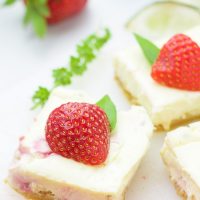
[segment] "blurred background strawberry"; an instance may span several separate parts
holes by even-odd
[[[72,15],[81,11],[86,4],[87,0],[48,0],[48,7],[50,11],[50,15],[49,16],[47,19],[48,23],[55,23],[60,21],[66,18],[71,16]]]
[[[26,10],[24,18],[24,24],[26,25],[31,23],[33,26],[35,32],[39,37],[43,37],[45,35],[47,27],[47,24],[54,24],[59,22],[81,11],[85,6],[87,2],[87,0],[24,0],[24,2],[26,6]],[[4,5],[11,5],[17,1],[15,0],[6,0]]]

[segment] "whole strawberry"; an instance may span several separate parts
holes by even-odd
[[[151,75],[154,80],[161,84],[165,85],[169,87],[180,89],[192,91],[200,91],[200,48],[192,39],[187,36],[183,34],[177,34],[170,39],[162,48],[159,53],[158,57],[152,67],[152,71]]]
[[[64,104],[52,111],[47,121],[45,130],[46,132],[46,139],[50,147],[53,152],[62,156],[73,159],[77,161],[85,164],[96,165],[103,163],[106,159],[108,154],[110,141],[110,125],[106,114],[101,108],[94,104],[82,103],[77,103],[71,102]]]
[[[26,10],[24,18],[24,24],[26,25],[30,23],[32,24],[35,32],[39,37],[43,37],[46,33],[47,23],[51,24],[56,23],[65,19],[69,17],[82,10],[86,4],[88,0],[23,0],[25,4]],[[17,1],[15,0],[5,0],[5,5],[11,5]]]
[[[48,6],[50,11],[50,15],[47,18],[48,23],[56,23],[82,10],[85,5],[87,1],[88,0],[48,0]]]
[[[157,46],[147,39],[135,33],[135,37],[141,48],[147,60],[152,67],[151,75],[154,80],[160,84],[170,87],[184,90],[193,91],[200,91],[200,48],[197,43],[196,43],[189,37],[183,34],[177,34],[172,37],[160,50]]]

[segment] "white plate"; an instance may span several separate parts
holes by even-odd
[[[23,198],[8,187],[3,181],[6,178],[8,167],[18,143],[18,136],[26,133],[34,117],[38,111],[30,111],[31,103],[30,99],[33,92],[39,84],[46,85],[50,85],[51,81],[50,77],[52,68],[65,64],[69,55],[73,52],[74,46],[79,40],[103,25],[107,25],[111,27],[115,36],[111,42],[104,48],[97,59],[89,67],[88,71],[81,78],[76,78],[70,87],[75,88],[84,89],[96,97],[100,97],[108,92],[120,109],[127,109],[129,106],[128,102],[114,80],[111,54],[114,50],[127,45],[120,40],[121,36],[117,31],[132,14],[140,7],[149,1],[144,1],[123,0],[91,0],[86,10],[78,16],[55,27],[51,27],[48,36],[43,40],[38,40],[31,34],[31,30],[22,29],[21,20],[23,8],[20,3],[13,7],[1,10],[0,17],[0,77],[0,90],[1,94],[0,99],[0,130],[1,134],[0,143],[0,199],[9,200],[19,200]],[[163,142],[164,135],[155,135],[152,141],[151,146],[129,188],[127,194],[127,200],[175,200],[179,199],[169,181],[168,176],[160,157],[159,152]]]

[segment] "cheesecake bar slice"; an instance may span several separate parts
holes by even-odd
[[[134,106],[129,110],[125,111],[118,111],[118,119],[116,127],[110,139],[110,147],[107,159],[102,165],[96,166],[86,165],[71,159],[66,158],[54,153],[52,153],[45,139],[45,125],[48,117],[52,110],[64,103],[71,102],[83,102],[92,103],[96,102],[83,92],[79,91],[68,91],[61,88],[54,90],[45,106],[35,121],[28,134],[20,138],[19,147],[14,157],[14,160],[10,168],[7,181],[10,186],[23,195],[29,198],[40,200],[121,200],[125,198],[125,192],[128,185],[135,173],[139,165],[141,160],[145,154],[153,131],[153,127],[147,113],[142,107]]]
[[[178,194],[184,198],[182,199],[191,200],[200,200],[200,156],[199,158],[200,150],[200,122],[196,122],[184,127],[182,127],[168,133],[161,151],[161,155],[166,166],[169,172],[171,181],[174,185]]]
[[[124,50],[116,55],[114,62],[115,69],[115,73],[116,77],[123,89],[129,93],[131,97],[135,99],[135,103],[137,103],[144,106],[148,112],[153,123],[157,128],[161,128],[166,130],[170,129],[173,125],[177,125],[185,121],[191,120],[195,118],[200,117],[200,92],[189,91],[171,88],[162,85],[153,80],[151,76],[151,67],[138,44],[134,43],[134,37],[132,47]],[[186,33],[192,39],[200,45],[200,25],[191,30]],[[164,43],[170,39],[168,38],[161,42],[157,42],[157,46],[162,47]]]

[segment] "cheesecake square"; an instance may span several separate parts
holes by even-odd
[[[182,127],[168,133],[165,139],[163,147],[161,151],[161,155],[164,162],[169,173],[171,182],[172,182],[177,192],[183,199],[190,200],[190,199],[195,200],[200,200],[200,159],[199,155],[200,151],[200,121],[195,123],[191,123],[190,125]]]
[[[159,84],[152,79],[151,74],[151,67],[138,44],[134,43],[134,37],[133,39],[133,43],[131,47],[123,50],[116,55],[114,59],[115,75],[122,88],[127,91],[134,103],[144,106],[148,113],[152,121],[156,128],[161,129],[167,130],[171,129],[174,125],[178,125],[183,122],[192,120],[200,117],[200,92],[188,91],[170,88]],[[187,35],[196,42],[200,46],[200,25],[185,33]],[[158,47],[162,47],[169,39],[168,37],[162,41],[157,41],[156,43]]]
[[[95,103],[96,101],[90,97],[85,92],[79,91],[71,91],[58,88],[53,91],[48,101],[39,115],[34,122],[28,134],[21,137],[19,141],[19,146],[15,154],[13,162],[9,170],[9,174],[7,180],[8,184],[15,190],[28,198],[39,200],[109,200],[123,200],[125,197],[125,192],[139,165],[148,148],[150,139],[153,132],[153,126],[144,108],[139,106],[134,106],[126,111],[118,111],[118,119],[116,127],[111,137],[109,153],[107,159],[104,164],[97,166],[92,166],[83,164],[51,152],[51,151],[45,139],[45,125],[48,117],[52,110],[64,103],[71,102],[80,102]]]

